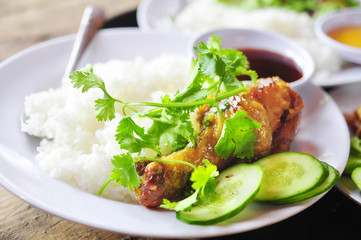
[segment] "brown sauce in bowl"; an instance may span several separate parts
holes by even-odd
[[[259,78],[264,78],[269,77],[278,76],[282,79],[287,82],[292,82],[300,79],[303,75],[300,69],[297,65],[293,60],[289,58],[276,53],[265,50],[253,49],[238,49],[245,54],[250,64],[250,69],[251,69],[257,72]],[[249,80],[249,76],[239,76],[238,79],[241,80]]]

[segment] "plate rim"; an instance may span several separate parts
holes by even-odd
[[[341,176],[340,180],[337,182],[336,186],[343,194],[356,203],[360,205],[361,205],[361,194],[354,183],[352,181],[350,177],[346,176]],[[330,96],[334,99],[335,102],[339,107],[342,112],[343,107],[338,104],[340,104],[341,99],[337,96],[340,92],[350,91],[349,90],[354,88],[361,89],[361,82],[358,83],[354,83],[342,86],[336,89],[335,89],[330,92]],[[342,98],[347,100],[351,96],[347,94],[343,94]],[[347,106],[343,106],[348,108],[352,107],[347,104]],[[353,184],[352,188],[347,184]],[[353,108],[355,109],[358,107],[356,106]],[[361,95],[360,97],[359,96],[361,102]],[[360,105],[361,107],[361,103],[360,101]]]

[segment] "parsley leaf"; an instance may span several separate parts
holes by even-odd
[[[148,132],[149,135],[153,136],[157,139],[159,139],[159,143],[165,145],[171,145],[173,152],[183,148],[190,142],[189,139],[194,143],[193,128],[189,122],[182,123],[181,121],[177,121],[177,123],[173,124],[166,123],[158,121],[154,121]]]
[[[89,64],[86,65],[86,66],[75,72],[69,76],[74,87],[77,88],[81,88],[82,86],[82,92],[86,92],[91,88],[99,88],[103,90],[105,90],[105,85],[103,80],[99,77],[93,73],[93,65]]]
[[[224,88],[228,91],[233,91],[231,90],[242,88],[246,91],[246,89],[242,82],[237,79],[238,75],[249,75],[252,81],[256,82],[258,77],[257,73],[249,69],[249,63],[246,57],[242,52],[235,49],[221,49],[221,40],[218,36],[212,35],[207,43],[207,44],[207,45],[201,42],[194,49],[199,55],[199,68],[202,73],[210,78],[215,78],[219,79],[222,83]]]
[[[193,182],[192,187],[195,190],[193,194],[182,200],[178,202],[171,202],[165,198],[161,207],[166,209],[178,211],[185,211],[190,210],[191,207],[199,202],[206,201],[204,200],[212,201],[214,197],[215,193],[216,184],[215,179],[219,174],[215,165],[211,164],[208,160],[204,159],[204,166],[199,166],[195,168],[191,175],[190,180]]]
[[[167,199],[163,199],[163,203],[160,207],[165,209],[177,211],[186,211],[191,209],[193,205],[197,203],[198,201],[198,194],[199,190],[198,190],[194,192],[194,193],[180,201],[176,202],[172,202]]]
[[[240,158],[252,158],[254,151],[254,144],[257,139],[257,137],[254,132],[254,130],[260,128],[260,123],[257,122],[246,116],[247,112],[242,110],[243,111],[237,111],[235,115],[231,118],[226,120],[223,128],[221,137],[215,147],[215,150],[218,156],[220,156],[226,159],[233,153],[233,156]]]
[[[139,126],[135,123],[131,117],[128,116],[121,119],[117,128],[115,137],[119,144],[121,149],[127,150],[131,153],[140,153],[143,148],[149,148],[159,152],[156,139],[150,136],[145,134],[145,129]]]
[[[203,160],[205,166],[200,166],[195,169],[192,173],[190,180],[193,182],[192,187],[192,188],[196,190],[200,190],[200,193],[203,198],[207,200],[213,200],[213,199],[215,192],[215,185],[216,187],[215,179],[219,174],[218,170],[217,172],[217,167],[209,162],[207,159]]]
[[[173,100],[173,102],[181,102],[185,103],[192,102],[204,99],[209,95],[207,89],[203,88],[203,85],[206,81],[207,80],[205,76],[199,71],[199,67],[198,60],[192,58],[190,70],[190,77],[191,81],[183,91],[178,92],[175,96]]]
[[[122,102],[115,99],[110,96],[106,90],[104,81],[100,77],[93,73],[93,66],[89,64],[83,68],[73,73],[69,77],[75,88],[81,88],[82,92],[86,92],[92,88],[97,88],[101,89],[104,93],[104,98],[95,100],[96,117],[98,121],[104,121],[108,119],[111,120],[115,118],[115,110],[114,103],[118,101],[118,102]]]
[[[111,160],[114,167],[112,170],[112,173],[109,178],[107,182],[105,182],[99,191],[98,195],[101,195],[104,190],[111,181],[115,181],[118,184],[124,187],[129,187],[130,191],[134,191],[132,187],[138,187],[140,184],[140,179],[135,166],[135,162],[132,157],[130,153],[124,153],[126,154],[122,154],[113,156],[112,160]]]
[[[147,131],[147,135],[152,137],[152,138],[156,139],[156,144],[171,145],[174,151],[185,147],[188,143],[195,144],[195,135],[194,131],[189,115],[190,112],[187,110],[179,108],[164,108],[154,110],[156,111],[144,112],[137,115],[142,118],[146,117],[153,120],[153,122]]]
[[[114,105],[115,101],[113,98],[109,98],[106,94],[103,99],[99,99],[95,100],[95,103],[96,117],[98,121],[104,121],[108,119],[111,120],[115,118],[115,109]]]

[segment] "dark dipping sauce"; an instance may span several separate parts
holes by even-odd
[[[245,54],[250,64],[250,69],[251,69],[257,72],[259,78],[264,78],[269,77],[278,76],[282,79],[287,82],[292,82],[300,79],[303,75],[301,71],[294,61],[289,58],[276,53],[265,50],[253,49],[238,49]],[[249,80],[249,76],[238,76],[238,80]]]

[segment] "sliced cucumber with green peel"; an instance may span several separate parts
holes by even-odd
[[[351,176],[352,179],[360,191],[361,191],[361,167],[357,167],[359,168],[355,168],[352,173]]]
[[[181,211],[176,214],[177,219],[189,224],[206,225],[217,224],[234,216],[240,212],[253,200],[259,189],[262,179],[263,172],[259,165],[255,164],[239,164],[222,171],[221,173],[216,179],[216,187],[214,201],[205,202],[192,208],[191,211]]]
[[[349,158],[345,168],[344,172],[351,175],[354,169],[359,168],[357,167],[361,167],[361,156],[352,156],[352,154]]]
[[[284,201],[310,191],[322,184],[328,175],[328,169],[321,161],[309,154],[297,152],[284,152],[271,155],[257,161],[257,163],[262,167],[264,174],[260,189],[254,200],[260,201],[275,202]]]
[[[334,185],[340,177],[340,172],[330,165],[324,162],[324,163],[327,167],[329,171],[328,170],[329,173],[327,177],[323,183],[317,187],[307,192],[300,195],[283,200],[284,201],[280,200],[279,203],[294,203],[304,201],[314,197],[325,192],[333,187]]]

